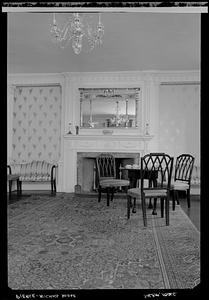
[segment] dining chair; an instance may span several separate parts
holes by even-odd
[[[184,191],[186,192],[187,204],[189,209],[190,207],[190,196],[191,178],[195,159],[192,155],[188,154],[180,154],[176,159],[174,177],[174,181],[171,185],[172,194],[173,210],[175,210],[175,204],[176,200],[178,205],[179,203],[179,191]]]
[[[96,158],[96,171],[98,182],[98,202],[102,201],[101,200],[101,195],[103,191],[107,193],[107,206],[109,206],[110,200],[110,194],[111,196],[111,201],[113,200],[115,192],[116,192],[119,188],[124,187],[126,192],[130,184],[129,180],[122,179],[118,179],[116,176],[116,165],[115,158],[112,154],[104,153],[99,155]]]
[[[141,200],[143,217],[143,222],[145,227],[147,226],[146,205],[146,199],[149,198],[160,199],[161,207],[161,217],[164,217],[164,201],[165,203],[165,209],[166,225],[169,226],[169,209],[170,189],[171,179],[173,164],[173,158],[167,154],[163,153],[150,153],[141,158],[141,184],[140,188],[132,188],[127,191],[127,218],[130,219],[130,210],[132,198]],[[145,187],[145,183],[144,181],[156,175],[154,175],[157,173],[156,185],[152,186]]]

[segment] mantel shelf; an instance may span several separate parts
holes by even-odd
[[[66,134],[68,135],[64,135],[65,140],[66,139],[73,140],[88,140],[86,141],[93,140],[114,140],[126,140],[143,141],[147,141],[151,140],[154,136],[155,135],[114,135],[116,134],[110,135],[81,135]]]

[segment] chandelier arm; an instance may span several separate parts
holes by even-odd
[[[71,24],[69,20],[65,25],[61,30],[61,31],[60,35],[61,39],[66,39],[66,36],[69,31],[69,27]]]
[[[78,54],[81,52],[82,46],[82,41],[83,37],[86,37],[89,44],[91,50],[97,46],[102,44],[102,37],[104,34],[104,27],[102,23],[101,22],[101,13],[99,13],[99,19],[96,28],[94,28],[87,23],[84,27],[84,25],[83,21],[85,17],[85,15],[81,16],[83,15],[78,13],[73,13],[73,17],[69,19],[63,27],[58,27],[57,22],[55,15],[55,13],[53,13],[53,22],[51,30],[52,35],[53,35],[56,40],[56,42],[60,43],[62,48],[63,48],[67,45],[66,40],[68,43],[71,39],[72,41],[72,47],[75,53]],[[86,30],[85,26],[87,26]]]

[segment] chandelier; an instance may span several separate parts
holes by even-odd
[[[98,14],[98,22],[96,26],[92,26],[91,24],[84,20],[85,16],[78,13],[73,13],[72,15],[65,24],[62,28],[58,27],[56,17],[54,12],[53,15],[53,21],[51,25],[51,30],[50,30],[54,42],[60,45],[61,48],[63,48],[72,40],[72,47],[75,54],[79,54],[81,52],[84,38],[86,39],[89,47],[90,51],[96,47],[102,45],[102,40],[104,33],[104,27],[101,21],[101,13]]]

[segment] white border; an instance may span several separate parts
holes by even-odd
[[[76,12],[116,12],[137,12],[164,13],[208,13],[208,7],[190,7],[186,6],[188,7],[138,7],[140,8],[134,7],[81,7],[2,7],[2,12],[6,12],[8,13],[13,12],[20,13],[33,12],[31,13],[46,12]]]

